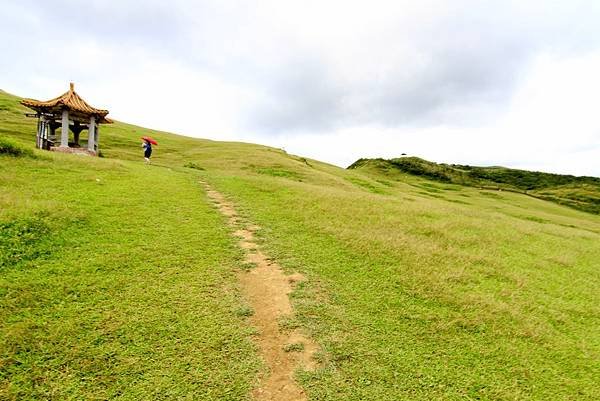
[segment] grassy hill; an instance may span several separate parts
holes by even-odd
[[[264,146],[193,139],[119,123],[100,128],[102,159],[33,150],[18,157],[0,154],[0,399],[164,399],[247,400],[262,367],[235,274],[243,262],[223,218],[207,199],[199,180],[208,182],[234,202],[244,218],[258,225],[261,247],[287,270],[300,272],[309,279],[291,293],[298,320],[291,323],[305,329],[322,349],[322,367],[315,372],[299,371],[296,376],[311,400],[600,400],[597,379],[600,375],[600,217],[515,192],[490,190],[392,170],[384,174],[376,168],[343,169]],[[31,150],[34,142],[35,121],[25,118],[17,97],[0,92],[0,139]],[[151,166],[144,166],[138,137],[149,133],[159,141]]]
[[[414,157],[404,157],[389,160],[381,159],[360,159],[351,165],[348,169],[359,169],[381,175],[394,177],[401,173],[410,174],[423,177],[443,183],[451,183],[489,189],[499,189],[522,193],[600,215],[600,178],[594,177],[580,177],[497,167],[478,167],[465,165],[447,164],[440,164]]]

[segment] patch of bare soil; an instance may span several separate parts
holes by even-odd
[[[307,399],[305,393],[294,380],[294,371],[299,367],[309,370],[314,369],[316,365],[313,356],[318,346],[298,330],[286,331],[280,329],[278,321],[293,316],[293,310],[289,299],[289,295],[295,284],[306,279],[300,274],[286,275],[278,264],[262,252],[253,237],[258,227],[251,225],[244,225],[236,212],[235,207],[220,193],[203,182],[208,196],[228,219],[231,226],[238,229],[233,233],[239,240],[239,246],[246,251],[246,261],[256,266],[248,271],[239,273],[239,278],[244,295],[255,312],[250,320],[259,332],[256,341],[268,370],[261,379],[259,386],[253,390],[253,396],[256,400],[299,401]]]

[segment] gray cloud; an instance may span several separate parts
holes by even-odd
[[[14,33],[8,56],[18,61],[7,67],[13,75],[35,64],[34,73],[62,75],[68,67],[63,63],[39,63],[54,57],[79,57],[68,52],[72,43],[81,42],[117,48],[119,60],[94,60],[94,66],[69,74],[94,76],[102,71],[117,77],[123,69],[142,69],[141,60],[156,59],[175,61],[256,94],[256,98],[238,111],[241,127],[252,132],[274,134],[295,131],[323,132],[356,125],[407,126],[425,126],[439,124],[476,125],[497,117],[511,99],[520,77],[540,52],[579,53],[598,48],[600,7],[593,1],[546,2],[476,1],[426,1],[388,9],[385,2],[372,2],[373,14],[384,21],[364,29],[358,17],[356,27],[343,25],[346,9],[342,1],[335,13],[325,16],[330,19],[315,28],[317,35],[307,38],[297,33],[297,26],[288,26],[259,5],[229,1],[86,1],[64,0],[44,2],[30,0],[14,3],[14,7],[29,18],[0,14],[0,21]],[[317,16],[308,12],[299,26],[310,32]],[[64,54],[48,54],[48,43],[63,50]]]
[[[74,40],[83,40],[90,39],[96,42],[114,44],[112,43],[158,46],[164,46],[170,43],[176,42],[183,33],[186,20],[183,10],[174,12],[172,2],[142,1],[126,2],[65,0],[45,1],[24,0],[19,2],[23,12],[36,17],[37,22],[36,27],[39,32],[44,32],[44,39],[62,40],[67,44]]]
[[[359,76],[352,81],[337,78],[335,67],[308,49],[302,49],[292,66],[286,65],[259,80],[259,88],[266,88],[267,99],[252,108],[248,117],[248,128],[276,133],[292,130],[322,131],[362,124],[376,124],[385,126],[446,124],[461,125],[478,124],[497,117],[507,106],[522,75],[536,56],[543,52],[565,54],[585,52],[597,48],[600,31],[596,23],[600,16],[599,9],[589,2],[578,2],[559,7],[541,2],[527,9],[501,2],[455,2],[456,8],[441,16],[426,17],[421,25],[406,30],[400,20],[383,35],[372,39],[386,44],[384,52],[370,51],[370,42],[356,43],[356,53],[379,60],[363,65],[364,59],[348,57],[347,62],[358,64]],[[336,43],[342,47],[348,44]]]

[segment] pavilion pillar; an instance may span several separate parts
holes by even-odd
[[[91,116],[90,119],[88,131],[88,151],[90,151],[95,152],[96,134],[96,125],[95,116]]]
[[[79,122],[80,121],[75,121],[73,125],[73,126],[70,127],[74,135],[74,141],[75,147],[79,147],[79,144],[80,134],[83,128]]]
[[[42,148],[41,143],[41,126],[42,124],[41,119],[42,117],[38,115],[37,129],[36,140],[36,147],[41,149]]]
[[[55,140],[57,124],[57,123],[53,118],[49,120],[49,139],[54,140]]]
[[[68,147],[69,118],[69,114],[67,109],[66,109],[62,111],[62,117],[61,138],[61,142],[60,147]]]
[[[97,154],[99,151],[99,135],[100,125],[96,125],[95,134],[95,150]]]
[[[47,124],[46,117],[42,115],[39,119],[39,127],[38,134],[39,138],[38,143],[38,148],[43,149],[46,147],[47,139]]]

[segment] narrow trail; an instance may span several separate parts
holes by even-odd
[[[317,345],[305,336],[298,330],[282,331],[279,326],[280,319],[294,316],[289,297],[295,283],[302,282],[305,278],[301,274],[286,275],[279,265],[262,252],[254,240],[254,234],[258,227],[251,225],[244,225],[232,204],[220,193],[214,190],[207,184],[202,182],[208,196],[216,205],[222,214],[228,218],[229,225],[236,230],[233,234],[239,238],[239,245],[246,253],[246,262],[256,265],[251,270],[238,274],[243,294],[255,312],[250,319],[251,324],[259,331],[256,341],[262,356],[269,370],[261,379],[259,386],[252,391],[253,398],[258,401],[303,401],[307,399],[304,392],[294,379],[294,371],[300,367],[309,370],[315,369],[316,364],[312,357],[318,349]]]

